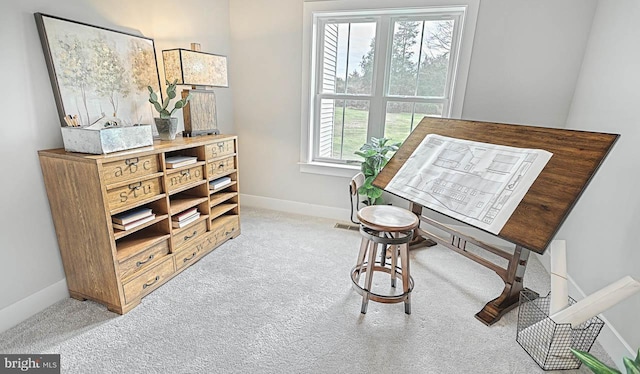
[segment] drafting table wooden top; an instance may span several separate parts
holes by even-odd
[[[618,134],[601,133],[553,128],[448,119],[425,117],[413,131],[374,181],[375,186],[384,189],[421,142],[429,134],[437,134],[449,137],[493,144],[524,148],[544,149],[554,154],[505,225],[497,236],[512,243],[542,254],[549,244],[618,138]]]

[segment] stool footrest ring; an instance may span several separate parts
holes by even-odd
[[[409,287],[408,291],[397,295],[384,295],[375,293],[360,286],[356,279],[369,263],[365,262],[365,263],[354,266],[351,271],[351,278],[355,291],[362,295],[369,294],[369,300],[384,303],[397,303],[407,301],[409,295],[412,291],[414,286],[414,279],[409,275]],[[380,271],[391,274],[392,270],[390,267],[382,266],[380,262],[376,261],[372,269],[366,269],[367,270]],[[396,266],[396,278],[402,280],[402,275],[401,268]]]

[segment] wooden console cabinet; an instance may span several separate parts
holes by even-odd
[[[214,135],[190,138],[178,138],[174,141],[156,141],[153,146],[103,155],[93,155],[67,152],[62,149],[44,150],[38,152],[70,295],[79,300],[89,299],[103,304],[116,313],[124,314],[139,304],[141,299],[224,242],[240,234],[239,214],[237,136]],[[153,220],[125,231],[113,227],[112,216],[140,207],[151,208],[155,216]],[[201,217],[184,227],[173,229],[171,217],[196,206]],[[168,156],[196,156],[198,162],[176,168],[168,168],[165,161]],[[230,183],[216,189],[210,189],[209,181],[227,176],[231,179]]]

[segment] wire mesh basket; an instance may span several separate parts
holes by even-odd
[[[570,348],[588,352],[594,343],[604,324],[602,320],[596,316],[576,327],[572,327],[570,323],[558,324],[549,318],[550,293],[545,297],[539,297],[537,293],[529,290],[525,290],[520,292],[520,299],[516,340],[522,347],[543,370],[559,370],[578,369],[582,363],[571,353]],[[569,305],[576,303],[573,299],[569,298]]]

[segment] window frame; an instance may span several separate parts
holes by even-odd
[[[313,108],[318,108],[322,99],[331,99],[354,100],[365,99],[369,101],[369,118],[367,128],[367,138],[372,136],[381,137],[384,133],[384,125],[388,102],[393,101],[414,102],[419,103],[442,102],[443,98],[389,95],[389,71],[387,67],[380,76],[380,68],[381,58],[388,67],[391,61],[390,44],[393,39],[393,22],[412,18],[445,13],[455,13],[454,17],[459,17],[455,25],[460,35],[453,37],[452,50],[457,50],[457,56],[450,55],[449,70],[452,76],[445,91],[445,97],[449,103],[448,114],[443,107],[443,117],[460,118],[468,73],[479,1],[473,0],[458,2],[447,0],[432,1],[408,0],[348,0],[340,2],[328,2],[308,1],[304,3],[303,41],[302,128],[301,134],[300,171],[328,175],[351,177],[358,171],[360,162],[318,157],[320,128],[318,124],[320,111]],[[320,29],[331,18],[346,22],[350,20],[360,22],[376,20],[376,52],[374,60],[371,95],[351,94],[327,94],[322,92],[322,86],[318,83],[322,75],[322,50],[324,40],[320,40]]]

